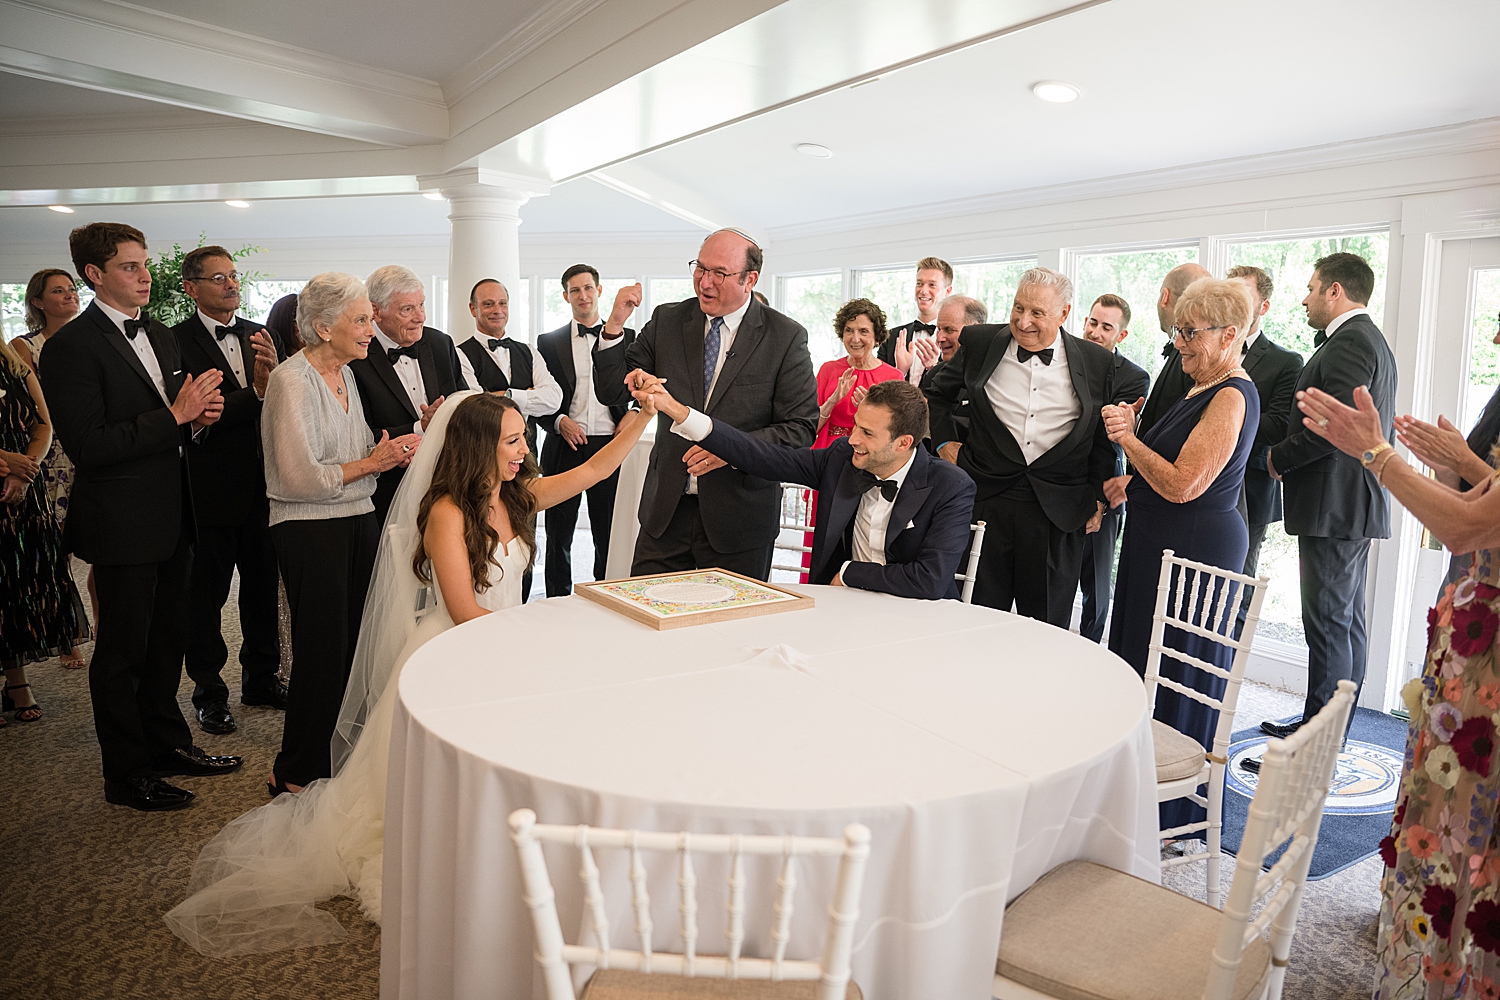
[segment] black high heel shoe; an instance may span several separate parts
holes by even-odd
[[[18,706],[8,693],[13,690],[28,689],[32,686],[28,683],[16,685],[6,685],[0,696],[0,711],[15,711],[14,720],[21,723],[37,721],[44,716],[40,704],[33,699],[33,704],[28,706]],[[29,715],[25,713],[35,713]]]

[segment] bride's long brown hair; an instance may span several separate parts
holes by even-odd
[[[530,554],[527,570],[534,560],[536,499],[528,484],[539,475],[533,454],[528,453],[516,478],[501,482],[496,451],[502,435],[502,422],[506,409],[522,414],[516,403],[507,397],[483,394],[462,401],[449,418],[445,438],[429,487],[420,504],[417,518],[418,542],[413,559],[413,572],[424,583],[432,582],[424,536],[432,506],[439,498],[446,497],[462,511],[466,549],[476,592],[482,593],[490,587],[489,567],[500,565],[493,555],[500,541],[498,532],[489,522],[488,513],[491,494],[500,481],[499,495],[517,539],[525,543]]]

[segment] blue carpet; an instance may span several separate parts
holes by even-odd
[[[1308,877],[1313,880],[1328,877],[1377,853],[1380,840],[1389,835],[1405,753],[1407,722],[1370,709],[1358,708],[1344,754],[1340,755]],[[1240,759],[1261,757],[1268,738],[1257,726],[1234,733],[1229,750],[1221,847],[1231,855],[1238,851],[1257,777],[1239,768]],[[1276,721],[1284,723],[1296,721],[1301,715]],[[1279,851],[1269,859],[1271,864],[1281,855]]]

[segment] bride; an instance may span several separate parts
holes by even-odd
[[[188,898],[165,915],[170,929],[202,954],[218,957],[329,943],[347,934],[336,918],[314,904],[354,890],[370,920],[380,921],[384,810],[390,730],[400,668],[418,647],[449,627],[520,604],[521,578],[533,562],[535,513],[579,494],[616,470],[656,412],[650,401],[621,420],[616,438],[577,469],[540,479],[526,442],[524,417],[514,402],[503,396],[465,392],[452,395],[437,412],[392,504],[383,532],[350,678],[332,746],[334,776],[277,798],[231,822],[205,846],[193,868]]]

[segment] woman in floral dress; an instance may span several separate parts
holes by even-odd
[[[1494,642],[1500,623],[1500,488],[1492,476],[1463,494],[1423,474],[1403,461],[1383,438],[1371,396],[1362,387],[1354,392],[1356,411],[1314,388],[1298,395],[1306,426],[1356,458],[1451,551],[1474,553],[1467,572],[1449,586],[1428,616],[1428,650],[1422,676],[1409,682],[1401,692],[1411,715],[1405,762],[1391,833],[1379,846],[1384,863],[1375,1000],[1440,1000],[1500,997],[1500,762],[1495,751],[1500,720],[1500,671]]]

